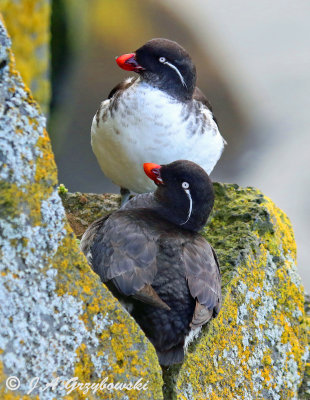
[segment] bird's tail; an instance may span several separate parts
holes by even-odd
[[[180,363],[183,361],[184,357],[184,352],[183,345],[179,345],[172,348],[165,352],[161,352],[157,351],[157,355],[159,360],[160,365],[165,366],[167,366]]]

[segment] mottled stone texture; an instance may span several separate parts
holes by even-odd
[[[307,322],[305,318],[303,289],[296,268],[296,251],[292,228],[288,219],[270,200],[254,188],[242,188],[235,185],[214,183],[216,202],[209,223],[203,232],[215,248],[219,257],[222,275],[224,301],[219,317],[206,327],[198,341],[192,345],[182,366],[164,370],[165,385],[164,389],[165,399],[256,399],[268,399],[272,400],[297,399],[297,392],[302,380],[308,353],[307,346]],[[81,235],[86,226],[93,220],[117,207],[119,199],[117,195],[95,195],[78,193],[72,194],[63,192],[61,197],[76,233]]]
[[[44,112],[48,111],[50,96],[49,63],[50,65],[50,24],[51,0],[0,0],[0,13],[2,13],[7,29],[12,40],[12,48],[16,58],[17,69],[21,74],[23,80],[32,92],[34,99],[38,101]]]
[[[268,399],[272,400],[297,399],[298,388],[301,383],[307,357],[307,322],[305,318],[303,289],[296,268],[296,251],[293,233],[289,220],[272,202],[257,190],[252,188],[241,188],[235,185],[215,184],[216,194],[216,205],[209,224],[205,231],[206,235],[217,250],[222,268],[224,289],[224,299],[221,313],[204,332],[200,341],[189,355],[178,373],[175,391],[179,399],[205,398],[212,399]]]
[[[162,399],[162,378],[155,351],[138,326],[106,289],[88,266],[84,257],[79,252],[75,237],[66,219],[64,209],[57,191],[57,172],[48,136],[45,130],[45,120],[17,72],[10,48],[11,44],[0,18],[0,375],[0,399],[20,398],[61,399],[81,398],[104,399]],[[141,377],[143,384],[147,383],[148,390],[99,390],[95,393],[87,394],[75,389],[68,397],[63,382],[74,377],[83,383],[101,382],[106,377],[108,383],[135,384]],[[30,388],[30,382],[35,377],[39,378],[38,386],[42,388],[59,376],[53,387],[44,391],[34,390],[30,396],[24,396]],[[19,377],[21,385],[15,392],[6,389],[6,378],[12,375]]]
[[[301,400],[310,400],[310,352],[308,352],[308,357],[306,361],[306,365],[302,384],[299,389],[298,395],[298,399]],[[306,295],[305,298],[305,312],[307,321],[308,333],[308,343],[310,343],[310,295]]]

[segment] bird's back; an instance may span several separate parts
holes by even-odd
[[[159,251],[157,257],[157,265],[158,271],[153,281],[152,286],[160,297],[172,309],[168,310],[164,310],[140,303],[136,303],[132,313],[134,317],[157,350],[158,357],[161,365],[168,365],[182,361],[184,356],[184,341],[190,330],[190,323],[192,319],[195,307],[195,301],[190,293],[186,279],[186,273],[182,259],[182,243],[185,240],[177,236],[168,238],[163,234],[159,241]]]

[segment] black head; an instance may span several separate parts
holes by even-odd
[[[168,39],[158,38],[149,41],[133,53],[119,57],[117,60],[119,66],[127,70],[132,70],[139,73],[142,79],[152,85],[167,92],[172,96],[180,100],[188,100],[192,98],[196,83],[196,69],[188,53],[177,43]]]
[[[203,228],[209,216],[214,204],[214,193],[212,183],[207,173],[198,165],[190,161],[180,160],[161,166],[155,164],[147,163],[143,165],[146,173],[158,186],[154,196],[160,205],[159,213],[166,219],[176,224],[185,229],[194,231],[198,231]]]

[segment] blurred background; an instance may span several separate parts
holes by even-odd
[[[305,0],[288,1],[282,0],[251,2],[242,1],[168,0],[53,0],[51,25],[52,35],[52,99],[49,114],[49,131],[59,171],[59,179],[70,191],[101,192],[117,192],[118,188],[106,179],[99,168],[90,146],[90,127],[92,119],[100,103],[117,83],[130,74],[117,67],[115,57],[121,54],[132,52],[152,37],[165,37],[179,42],[191,55],[196,65],[198,74],[198,84],[212,104],[222,134],[228,143],[221,159],[211,175],[213,180],[257,187],[287,213],[293,223],[298,249],[298,265],[306,290],[310,292],[310,278],[308,272],[308,249],[310,241],[310,207],[309,203],[310,145],[309,129],[310,123],[309,97],[310,93],[310,2]]]

